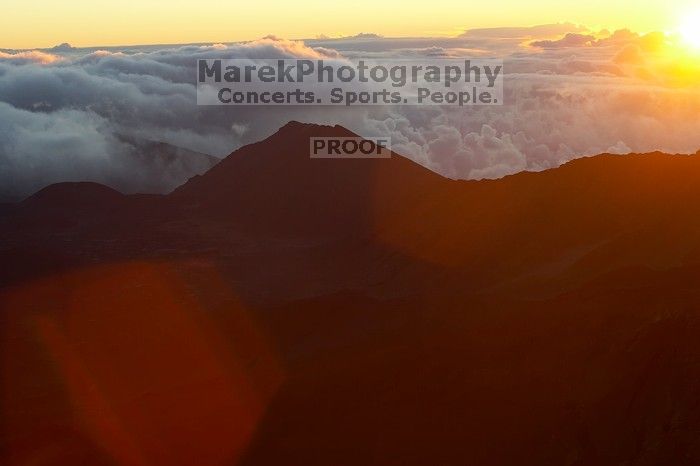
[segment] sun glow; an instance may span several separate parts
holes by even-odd
[[[688,13],[683,19],[679,31],[685,42],[694,47],[700,48],[700,9]]]

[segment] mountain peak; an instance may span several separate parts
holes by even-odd
[[[340,125],[324,125],[312,123],[308,123],[292,120],[283,126],[270,137],[282,137],[295,138],[326,137],[358,137],[358,135],[350,130]]]
[[[224,215],[238,220],[240,224],[252,225],[272,231],[292,231],[312,229],[316,231],[332,226],[342,225],[355,229],[366,224],[378,202],[393,198],[418,195],[428,187],[449,181],[406,158],[393,154],[392,158],[348,159],[335,159],[311,158],[310,139],[314,137],[359,137],[355,133],[339,125],[331,126],[311,124],[291,121],[265,140],[242,147],[228,156],[203,176],[194,178],[173,193],[173,198],[187,205],[197,205],[201,214]]]
[[[286,131],[293,131],[317,129],[321,129],[328,130],[332,129],[343,132],[349,132],[349,130],[344,127],[340,125],[327,125],[312,123],[303,122],[296,120],[291,120],[281,127],[277,132]]]

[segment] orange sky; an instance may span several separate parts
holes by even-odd
[[[700,3],[687,0],[589,0],[585,2],[554,0],[497,0],[489,2],[466,2],[462,0],[447,0],[437,3],[394,0],[357,0],[331,3],[324,0],[245,2],[232,2],[228,0],[71,0],[63,2],[52,0],[5,0],[0,22],[0,48],[25,48],[48,47],[64,42],[77,46],[120,45],[166,43],[223,42],[254,39],[270,34],[288,38],[311,38],[320,35],[336,36],[370,32],[391,36],[434,36],[455,35],[469,28],[500,26],[522,26],[569,21],[594,27],[614,29],[626,27],[643,32],[653,30],[675,30],[682,22],[684,15]]]

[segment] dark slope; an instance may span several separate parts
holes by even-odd
[[[700,384],[700,184],[700,158],[655,154],[591,157],[542,173],[524,173],[493,181],[449,181],[399,156],[380,160],[310,160],[308,136],[352,135],[343,128],[291,123],[266,140],[240,149],[202,176],[193,179],[168,196],[124,196],[93,184],[52,186],[22,204],[0,209],[0,253],[5,264],[0,291],[3,394],[0,463],[18,466],[39,459],[49,464],[188,465],[514,465],[692,465],[700,463],[698,388]]]
[[[172,197],[175,202],[196,207],[201,215],[220,219],[225,216],[242,226],[263,234],[290,235],[340,235],[345,233],[369,233],[377,208],[386,205],[402,209],[448,182],[403,157],[395,156],[389,159],[310,159],[309,141],[311,137],[351,137],[355,134],[339,126],[306,125],[292,122],[264,141],[246,146],[235,152],[203,176],[196,177],[174,192]]]

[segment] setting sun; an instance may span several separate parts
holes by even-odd
[[[700,8],[698,10],[691,12],[683,18],[683,20],[679,30],[684,40],[689,44],[695,47],[700,47]]]

